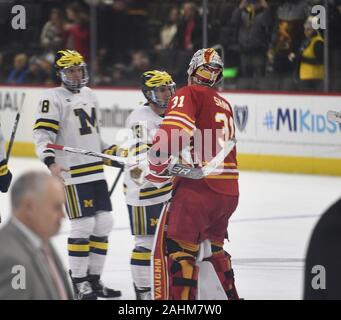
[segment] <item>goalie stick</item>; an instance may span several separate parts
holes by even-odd
[[[180,164],[176,164],[168,170],[169,174],[175,176],[179,176],[192,179],[201,179],[210,174],[223,162],[227,155],[231,152],[234,147],[236,143],[236,139],[234,138],[230,140],[226,140],[224,146],[213,159],[206,164],[205,166],[196,168],[189,167],[185,165]]]
[[[341,123],[341,112],[333,111],[328,111],[327,114],[327,118],[329,121],[338,122],[336,123]]]
[[[227,155],[231,152],[234,147],[236,143],[236,138],[230,140],[226,140],[224,146],[212,160],[208,162],[205,166],[201,167],[189,167],[185,165],[181,164],[175,164],[167,170],[169,172],[165,175],[178,176],[183,177],[191,179],[201,179],[210,174],[223,162]],[[116,161],[123,164],[127,164],[129,158],[115,156],[97,152],[85,150],[77,148],[69,147],[56,144],[52,144],[48,143],[46,147],[51,149],[64,151],[74,153]]]

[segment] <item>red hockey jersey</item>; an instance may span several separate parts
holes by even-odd
[[[154,138],[155,142],[162,143],[162,136],[164,137],[166,132],[166,139],[163,139],[168,145],[168,153],[177,155],[177,150],[181,149],[191,142],[192,145],[192,155],[194,160],[200,165],[204,165],[212,159],[222,148],[226,139],[230,139],[235,137],[235,128],[233,118],[233,113],[231,107],[227,101],[219,95],[215,89],[208,87],[196,85],[190,85],[177,90],[175,94],[168,103],[167,109],[159,131]],[[228,195],[239,195],[238,180],[238,172],[236,154],[236,149],[235,147],[225,159],[223,164],[214,172],[210,175],[205,177],[204,180],[213,191]]]

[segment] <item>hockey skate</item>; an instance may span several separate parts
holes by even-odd
[[[72,275],[71,270],[69,271],[72,282],[74,290],[76,300],[95,300],[97,299],[97,295],[92,288],[92,287],[89,281],[88,282],[88,277],[78,278],[73,278]]]
[[[103,285],[102,281],[100,279],[100,275],[88,275],[88,280],[91,286],[93,291],[97,296],[98,298],[107,299],[115,299],[121,297],[121,291],[112,289],[107,287]]]
[[[134,288],[136,296],[136,300],[152,300],[151,293],[151,288],[145,287],[147,288],[137,288],[135,284],[134,283]]]

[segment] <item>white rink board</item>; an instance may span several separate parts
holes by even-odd
[[[341,126],[327,120],[326,115],[327,110],[339,110],[341,106],[341,96],[321,96],[274,94],[266,94],[232,93],[225,92],[221,94],[231,103],[233,110],[234,108],[239,153],[244,154],[294,156],[328,158],[341,158]],[[47,88],[31,87],[12,87],[0,86],[0,111],[1,123],[4,134],[8,138],[12,129],[15,114],[19,105],[23,102],[23,114],[18,128],[16,142],[32,143],[32,129],[34,122],[34,117],[40,95]],[[94,89],[99,101],[101,112],[99,117],[102,121],[102,133],[104,141],[111,143],[120,143],[118,132],[124,126],[125,120],[131,110],[142,105],[145,100],[141,92],[134,89]]]

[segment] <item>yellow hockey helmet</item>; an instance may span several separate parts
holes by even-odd
[[[89,79],[87,68],[87,64],[86,64],[82,55],[78,52],[74,50],[64,49],[66,50],[60,50],[56,52],[55,59],[55,67],[57,74],[61,79],[61,80],[66,87],[71,90],[78,90],[84,86],[88,83]],[[80,80],[75,80],[69,79],[68,74],[68,70],[72,70],[70,69],[74,67],[78,67],[81,68],[82,76]]]
[[[171,96],[174,94],[176,86],[172,78],[168,73],[164,71],[155,70],[151,70],[143,73],[141,79],[142,77],[142,90],[144,95],[148,101],[155,104],[161,108],[166,108],[168,102]],[[164,92],[167,91],[167,93]]]

